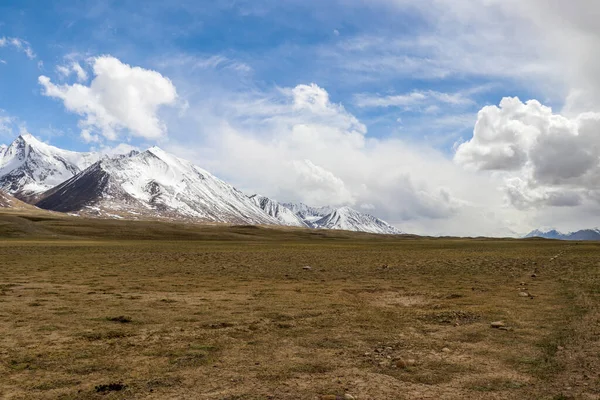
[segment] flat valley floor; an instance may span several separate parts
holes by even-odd
[[[598,399],[600,395],[600,243],[529,240],[448,239],[378,236],[352,233],[232,226],[201,226],[146,222],[108,221],[0,213],[0,399],[287,399],[500,399]],[[501,328],[490,327],[496,320],[505,323]]]

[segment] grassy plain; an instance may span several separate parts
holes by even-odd
[[[299,399],[334,399],[349,394],[356,399],[598,399],[600,395],[600,243],[569,243],[555,241],[390,237],[334,232],[231,226],[205,226],[162,223],[88,220],[42,214],[23,216],[6,213],[0,214],[0,399],[216,399],[220,400]],[[504,321],[503,330],[489,327],[493,321]]]

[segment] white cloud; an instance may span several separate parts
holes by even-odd
[[[443,153],[424,146],[412,145],[399,139],[370,137],[365,126],[341,105],[332,102],[327,91],[315,84],[280,89],[265,93],[228,94],[218,98],[192,100],[189,114],[196,122],[185,121],[185,126],[195,126],[195,137],[205,140],[195,146],[189,136],[171,136],[166,148],[199,164],[247,192],[258,192],[283,201],[299,201],[314,205],[350,205],[356,207],[363,205],[373,214],[406,230],[421,233],[443,233],[466,234],[476,229],[487,234],[506,234],[507,217],[502,210],[493,215],[477,204],[502,208],[502,192],[497,190],[498,183],[476,173],[466,172]],[[481,190],[472,191],[474,184]]]
[[[584,113],[572,118],[553,113],[552,109],[534,100],[523,103],[517,98],[504,98],[498,107],[492,106],[485,107],[479,112],[472,139],[459,145],[455,155],[455,161],[459,164],[479,170],[497,171],[505,176],[504,189],[511,204],[521,209],[543,206],[568,207],[579,206],[586,199],[592,201],[597,196],[600,180],[600,113]]]
[[[468,95],[459,92],[455,93],[447,93],[430,90],[417,90],[406,94],[382,96],[370,94],[359,94],[355,96],[355,104],[359,107],[363,108],[382,107],[398,107],[409,108],[417,106],[426,107],[425,110],[432,107],[439,107],[431,103],[437,103],[456,106],[474,104],[474,102]]]
[[[92,147],[92,151],[97,151],[104,155],[111,156],[111,157],[117,155],[125,154],[129,153],[133,151],[140,151],[140,148],[126,143],[121,143],[113,147],[104,145],[99,147]]]
[[[527,85],[528,90],[564,105],[562,112],[571,117],[586,111],[600,111],[600,76],[597,72],[600,68],[600,26],[597,21],[600,10],[600,3],[587,0],[557,1],[537,0],[426,0],[416,2],[407,0],[371,0],[370,4],[376,3],[391,12],[416,16],[425,28],[405,36],[394,33],[380,36],[363,35],[340,42],[336,49],[322,49],[323,55],[340,68],[370,77],[405,76],[426,78],[479,77],[494,79],[511,79]],[[364,6],[365,0],[356,0],[349,3]]]
[[[157,62],[158,65],[165,66],[184,65],[193,70],[198,69],[228,70],[243,74],[252,72],[252,67],[245,63],[239,60],[233,59],[224,55],[218,54],[217,55],[203,56],[197,56],[183,55],[171,56]]]
[[[5,110],[0,109],[0,135],[8,135],[12,134],[13,130],[13,127],[16,121],[16,119],[15,118],[11,116],[6,114]]]
[[[92,59],[94,77],[89,86],[78,84],[55,85],[47,76],[39,76],[39,82],[43,89],[44,95],[62,100],[67,110],[74,112],[84,117],[80,122],[84,139],[92,140],[100,134],[108,140],[116,140],[121,130],[127,130],[131,135],[152,139],[160,138],[166,134],[166,127],[156,114],[162,105],[173,105],[177,98],[176,88],[169,79],[163,76],[158,72],[128,65],[111,56],[101,56]],[[71,67],[76,73],[78,68]]]
[[[22,39],[13,37],[0,37],[0,47],[11,47],[26,54],[29,59],[33,59],[36,58],[36,55],[28,42]]]
[[[57,71],[63,78],[68,78],[72,73],[76,75],[78,82],[82,83],[88,80],[88,74],[78,62],[73,61],[65,65],[60,65],[56,67]]]

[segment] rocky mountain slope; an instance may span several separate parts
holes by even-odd
[[[21,210],[38,210],[37,208],[18,199],[10,195],[5,192],[0,190],[0,209]]]
[[[105,158],[58,186],[41,195],[42,200],[37,203],[38,207],[56,211],[102,216],[109,216],[142,218],[146,217],[184,219],[228,223],[259,224],[278,224],[278,221],[265,213],[240,191],[206,171],[184,160],[167,153],[156,146],[143,152],[134,152],[113,158]]]
[[[255,194],[250,197],[258,207],[259,207],[266,213],[272,217],[276,218],[280,224],[286,226],[309,227],[309,226],[304,220],[291,210],[276,201],[264,196]]]

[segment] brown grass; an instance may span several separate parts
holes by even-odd
[[[599,244],[532,240],[479,240],[376,237],[371,235],[286,229],[181,225],[153,222],[123,222],[0,215],[0,308],[0,399],[140,399],[317,399],[325,395],[351,394],[358,399],[561,399],[596,399],[600,394]],[[490,321],[504,320],[509,330],[490,329]],[[524,287],[534,298],[518,296]]]

